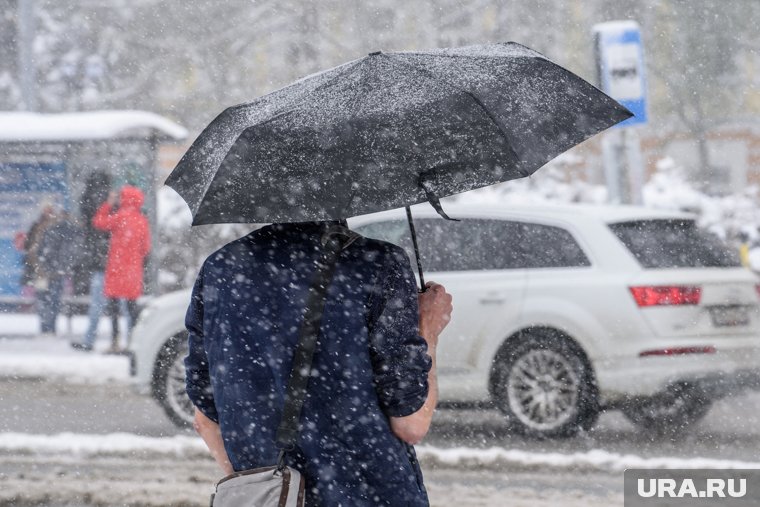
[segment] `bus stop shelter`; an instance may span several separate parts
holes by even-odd
[[[37,218],[43,203],[54,203],[67,210],[74,219],[78,218],[78,203],[89,174],[97,170],[110,174],[115,190],[124,183],[142,188],[146,198],[143,210],[147,215],[152,231],[156,231],[156,168],[158,147],[163,143],[180,141],[188,137],[186,129],[166,118],[146,111],[93,111],[61,114],[47,114],[20,112],[0,112],[0,305],[7,307],[29,302],[29,295],[20,282],[23,266],[23,256],[14,241],[19,235],[25,233]],[[146,270],[146,290],[149,294],[156,287],[157,265],[151,255]],[[154,233],[152,237],[155,242],[158,235]]]

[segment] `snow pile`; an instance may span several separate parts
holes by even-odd
[[[62,454],[83,457],[104,454],[129,454],[145,452],[182,456],[190,454],[208,453],[204,443],[199,437],[182,436],[164,437],[148,437],[125,433],[114,433],[102,435],[87,434],[62,433],[55,435],[33,435],[21,433],[0,433],[0,451],[7,452],[25,452],[45,454]]]
[[[68,337],[54,337],[48,338],[35,336],[39,326],[36,315],[0,314],[0,328],[6,338],[0,338],[0,373],[3,377],[63,379],[68,383],[83,383],[88,384],[110,382],[130,382],[129,360],[126,356],[104,355],[99,352],[108,346],[109,340],[99,340],[96,344],[96,352],[88,354],[74,350],[70,347]],[[77,339],[84,331],[86,324],[86,317],[78,317],[73,319],[72,327],[76,332]],[[111,323],[102,318],[100,332],[106,332]],[[64,328],[61,324],[63,319],[59,318],[59,329]]]
[[[463,447],[453,448],[441,448],[423,445],[416,448],[418,456],[425,463],[438,466],[460,468],[509,466],[516,467],[544,467],[560,469],[571,469],[584,468],[604,471],[617,472],[630,468],[695,469],[709,468],[722,469],[760,469],[760,462],[752,462],[706,458],[648,457],[615,453],[599,449],[569,454],[532,452],[521,450],[510,450],[498,447],[484,449]],[[125,433],[116,433],[100,435],[67,433],[52,435],[34,435],[19,433],[0,433],[0,452],[12,453],[61,454],[80,457],[108,454],[154,453],[179,456],[200,455],[206,456],[208,452],[202,440],[195,436],[148,437]]]
[[[559,453],[539,453],[520,450],[509,450],[499,447],[485,449],[467,448],[450,448],[446,449],[424,446],[416,447],[418,457],[422,460],[429,460],[444,466],[460,467],[506,465],[519,466],[565,468],[587,468],[610,471],[623,471],[629,468],[694,469],[708,468],[721,469],[760,469],[760,462],[751,462],[705,458],[652,457],[648,458],[629,454],[621,454],[599,449],[578,453],[565,454]]]
[[[64,379],[68,383],[88,383],[129,382],[129,369],[128,358],[121,356],[109,356],[99,355],[80,356],[38,353],[31,351],[27,354],[3,354],[0,358],[0,370],[4,377],[31,378]]]

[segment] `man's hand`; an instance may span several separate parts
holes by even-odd
[[[434,282],[426,282],[427,291],[419,294],[418,298],[419,306],[419,323],[420,333],[427,342],[429,347],[433,347],[437,346],[438,336],[448,324],[451,319],[451,312],[453,311],[452,300],[452,296],[446,292],[445,287]]]
[[[195,414],[193,426],[196,431],[205,442],[212,456],[223,471],[225,475],[232,474],[234,471],[225,449],[220,429],[218,424],[206,416],[199,410],[195,407]]]
[[[439,335],[449,322],[451,318],[452,306],[452,296],[448,294],[443,286],[429,281],[426,285],[428,290],[418,295],[419,307],[419,332],[428,344],[428,353],[432,361],[431,368],[428,375],[428,396],[422,407],[416,412],[408,416],[390,418],[391,429],[396,436],[407,443],[415,445],[421,441],[428,432],[437,403],[438,396],[436,358],[436,349]]]
[[[109,192],[106,203],[107,202],[111,207],[114,207],[117,202],[118,198],[118,196],[117,192],[113,190]]]

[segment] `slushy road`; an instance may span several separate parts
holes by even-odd
[[[202,453],[183,459],[151,452],[116,453],[82,457],[32,451],[0,451],[0,505],[70,507],[90,505],[206,505],[210,486],[218,476],[214,463]],[[440,410],[425,445],[440,448],[464,447],[469,449],[500,448],[538,454],[559,453],[564,456],[598,450],[646,458],[661,457],[757,461],[760,447],[760,394],[752,393],[718,402],[704,421],[680,440],[658,439],[634,427],[617,412],[604,414],[592,432],[565,440],[533,440],[510,434],[498,412],[491,410]],[[126,433],[153,437],[192,436],[194,432],[173,427],[154,400],[133,393],[131,387],[122,383],[74,385],[45,380],[0,378],[0,432],[38,435]],[[509,505],[543,506],[556,505],[622,505],[622,471],[579,466],[551,466],[507,463],[484,465],[450,465],[422,457],[422,461],[432,505],[455,506],[499,505],[509,498]]]
[[[720,459],[755,461],[760,460],[760,393],[750,393],[717,402],[703,421],[679,440],[660,439],[632,425],[617,410],[603,414],[591,432],[564,440],[534,440],[511,434],[497,410],[439,409],[425,444],[441,447],[488,447],[495,446],[539,452],[559,452],[568,453],[599,449],[642,456],[705,457]],[[159,405],[150,398],[135,394],[129,385],[120,383],[87,385],[66,384],[47,380],[21,379],[4,379],[0,378],[0,432],[15,432],[35,434],[53,434],[63,432],[102,434],[124,432],[153,437],[195,434],[190,430],[176,428],[165,416]]]

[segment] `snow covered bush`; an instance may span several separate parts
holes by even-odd
[[[751,239],[757,239],[760,222],[760,209],[758,205],[758,186],[748,186],[741,192],[724,196],[711,196],[698,191],[686,176],[686,171],[671,158],[663,158],[657,162],[657,170],[644,187],[643,195],[645,205],[656,208],[688,211],[698,215],[700,225],[728,241],[736,241],[742,231]]]

